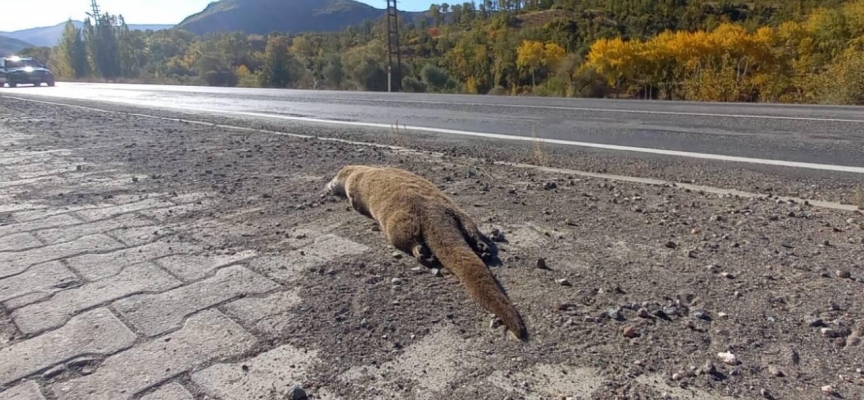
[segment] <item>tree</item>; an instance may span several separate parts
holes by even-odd
[[[62,77],[81,78],[87,75],[88,71],[87,64],[87,53],[82,35],[82,30],[78,28],[69,20],[66,24],[59,44],[55,52],[56,65],[57,73]]]
[[[343,84],[344,76],[344,70],[342,64],[341,57],[335,54],[331,54],[328,58],[323,73],[326,85],[334,89],[341,89]]]
[[[281,88],[288,87],[296,81],[297,77],[294,67],[294,61],[289,50],[289,42],[287,37],[282,35],[270,35],[268,39],[264,55],[264,63],[260,77],[262,86],[267,87],[274,87]]]
[[[536,87],[535,73],[543,64],[543,59],[545,52],[543,44],[538,41],[524,40],[517,50],[517,59],[516,64],[521,70],[529,72],[532,77],[532,87]]]

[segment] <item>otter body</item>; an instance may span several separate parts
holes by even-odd
[[[450,199],[432,183],[421,177],[402,169],[365,166],[345,166],[327,186],[329,193],[348,199],[353,209],[377,222],[390,243],[399,250],[411,255],[426,266],[433,267],[438,262],[457,276],[474,300],[501,319],[510,332],[522,341],[526,339],[527,331],[519,314],[510,302],[479,255],[487,250],[486,243],[475,222]]]

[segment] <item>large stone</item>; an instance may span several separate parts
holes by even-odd
[[[37,383],[33,381],[27,381],[0,393],[0,400],[45,400],[45,398],[42,394]]]
[[[192,281],[200,279],[208,275],[214,270],[249,259],[255,256],[257,252],[251,251],[243,251],[234,254],[216,255],[178,255],[166,257],[156,261],[159,265],[168,270],[175,275],[186,281]]]
[[[121,273],[106,279],[86,284],[80,287],[56,293],[52,298],[46,301],[19,308],[12,313],[12,318],[21,331],[26,334],[31,334],[61,326],[73,315],[81,310],[87,309],[137,292],[158,292],[175,288],[182,283],[150,262],[126,267]]]
[[[14,253],[0,253],[0,278],[21,273],[30,266],[89,252],[103,251],[107,251],[123,247],[123,245],[117,241],[104,235],[94,235],[83,237],[75,241]]]
[[[140,400],[193,400],[192,394],[184,387],[180,384],[175,382],[171,382],[160,387],[154,391],[140,398]]]
[[[250,359],[235,363],[216,364],[192,375],[192,381],[208,395],[223,400],[272,399],[286,399],[291,389],[304,381],[311,366],[317,359],[315,351],[305,351],[289,345],[283,345]]]
[[[148,336],[155,336],[169,331],[178,327],[186,316],[239,296],[266,292],[276,289],[279,285],[260,275],[241,266],[237,265],[219,270],[213,277],[163,293],[135,295],[115,302],[114,306],[124,318]]]
[[[126,266],[152,260],[174,254],[191,253],[200,251],[199,247],[187,243],[173,241],[168,238],[137,247],[127,248],[109,253],[99,254],[88,254],[68,259],[67,264],[86,279],[93,281],[100,280],[118,273]]]
[[[56,384],[52,388],[57,400],[117,400],[128,399],[159,382],[170,379],[210,362],[240,355],[250,350],[256,343],[256,339],[241,327],[216,310],[209,310],[189,318],[183,328],[165,337],[151,341],[110,357],[103,362],[95,373],[87,376]]]
[[[0,280],[0,303],[17,297],[25,295],[39,294],[39,296],[31,296],[31,301],[37,301],[48,296],[52,293],[76,283],[78,278],[59,261],[54,261],[32,266],[26,272]]]
[[[63,328],[0,349],[0,386],[25,377],[69,359],[84,355],[107,355],[132,346],[135,340],[135,335],[107,309],[101,308],[73,317]]]

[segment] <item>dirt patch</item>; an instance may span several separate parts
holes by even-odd
[[[864,398],[864,377],[855,370],[864,367],[864,349],[850,339],[864,320],[864,233],[862,215],[764,197],[749,199],[715,195],[671,187],[614,182],[494,165],[476,158],[501,149],[471,152],[442,139],[438,147],[454,149],[445,156],[424,151],[410,153],[344,143],[237,131],[109,113],[100,113],[0,99],[0,132],[18,132],[13,142],[4,142],[2,150],[31,150],[34,157],[11,160],[4,167],[43,161],[39,152],[59,151],[110,172],[98,178],[73,169],[71,177],[87,182],[73,190],[45,181],[40,190],[15,191],[14,185],[4,194],[0,224],[14,224],[18,206],[78,209],[131,196],[164,193],[175,203],[200,205],[152,215],[176,237],[200,243],[200,257],[253,251],[272,262],[250,267],[295,290],[299,299],[277,331],[267,330],[266,343],[270,349],[286,344],[315,351],[319,362],[307,371],[304,386],[310,394],[347,398],[401,397],[450,398],[521,398],[565,396],[599,399],[655,399],[664,393],[686,399],[680,389],[715,397],[758,398],[764,388],[780,399],[821,398],[820,386],[831,385],[846,398]],[[322,195],[324,186],[341,166],[355,163],[400,166],[436,182],[486,228],[503,231],[504,239],[498,243],[503,265],[492,269],[526,320],[531,337],[527,344],[515,344],[489,328],[489,315],[472,302],[452,275],[437,277],[405,257],[397,259],[371,221],[348,209],[346,203]],[[719,352],[732,352],[741,363],[728,366],[716,357]],[[787,365],[784,379],[771,375],[769,365]],[[545,258],[548,269],[536,269],[538,258]]]

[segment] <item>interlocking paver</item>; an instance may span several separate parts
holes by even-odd
[[[291,309],[301,302],[301,298],[293,291],[283,291],[269,294],[263,297],[248,297],[231,302],[221,307],[227,314],[239,320],[243,325],[252,330],[274,336],[281,332],[282,328],[292,323],[290,316]]]
[[[192,375],[192,381],[201,388],[206,394],[222,400],[273,399],[285,398],[292,388],[302,383],[311,364],[317,360],[317,352],[299,349],[289,345],[284,345],[242,362],[217,364],[207,368]]]
[[[148,198],[144,200],[132,203],[92,209],[82,210],[75,213],[86,221],[96,221],[118,216],[122,214],[129,213],[145,209],[165,207],[173,206],[174,204],[164,199],[158,198]]]
[[[201,205],[196,204],[186,204],[163,208],[143,210],[138,213],[140,214],[160,222],[165,222],[170,218],[174,218],[186,215],[205,208]]]
[[[34,230],[52,228],[56,227],[74,225],[83,222],[82,220],[70,214],[62,214],[60,215],[50,216],[36,221],[16,223],[8,225],[0,226],[0,237],[3,237],[21,232],[34,231]]]
[[[107,234],[129,246],[141,246],[167,236],[174,232],[170,229],[158,226],[143,226],[141,227],[129,227],[117,229],[107,232]]]
[[[93,281],[107,278],[120,272],[125,266],[140,263],[174,254],[193,253],[201,251],[200,247],[177,241],[171,238],[164,239],[144,245],[102,254],[89,254],[71,258],[66,261],[69,266],[85,278]]]
[[[0,303],[17,297],[30,294],[41,294],[41,296],[31,297],[32,301],[47,297],[52,293],[77,283],[77,277],[59,261],[53,261],[51,262],[35,265],[23,273],[0,280]]]
[[[216,310],[209,310],[189,318],[183,328],[167,337],[156,339],[110,357],[104,361],[94,374],[53,385],[52,389],[58,400],[116,400],[127,399],[157,383],[171,378],[209,362],[243,354],[256,344],[256,339],[233,321]]]
[[[219,270],[213,277],[162,293],[137,295],[122,299],[114,303],[114,307],[121,313],[123,317],[148,336],[155,336],[169,331],[179,326],[185,317],[201,310],[242,295],[268,292],[279,287],[276,283],[242,266],[238,265]]]
[[[0,393],[0,400],[44,400],[45,398],[42,394],[38,385],[38,384],[32,381],[27,381]]]
[[[140,398],[140,400],[193,400],[192,394],[183,386],[175,382],[171,382],[162,386],[156,390]]]
[[[101,308],[80,315],[72,319],[62,328],[12,345],[0,350],[0,359],[4,360],[0,365],[0,385],[4,385],[74,357],[84,355],[101,355],[113,353],[131,346],[135,339],[135,335],[107,309]]]
[[[338,258],[351,255],[358,255],[367,251],[369,247],[333,234],[326,234],[317,238],[310,244],[300,249],[288,252],[285,256],[275,257],[262,257],[250,262],[250,267],[275,279],[286,281],[297,279],[297,272],[302,271],[311,267],[319,266]]]
[[[234,254],[214,255],[178,255],[166,257],[157,261],[158,264],[172,273],[187,281],[197,280],[206,276],[214,270],[249,259],[255,256],[257,252],[251,251],[243,251]]]
[[[44,247],[21,252],[9,253],[0,253],[0,278],[20,273],[27,269],[30,266],[64,258],[79,254],[101,251],[108,251],[123,247],[123,244],[107,236],[101,235],[97,235],[87,236],[74,241]]]
[[[0,238],[0,252],[15,252],[42,246],[44,245],[35,237],[29,233],[18,233]]]
[[[57,293],[49,300],[23,307],[13,311],[12,316],[14,322],[23,333],[30,334],[61,326],[75,313],[134,293],[147,292],[158,292],[168,290],[180,286],[180,282],[165,271],[150,263],[127,266],[121,273],[106,279],[86,284],[80,287]]]
[[[47,244],[51,244],[70,241],[85,236],[95,234],[102,233],[121,228],[127,228],[147,226],[153,223],[145,218],[131,214],[127,214],[112,219],[96,222],[81,224],[69,227],[46,229],[35,232],[36,236]]]

